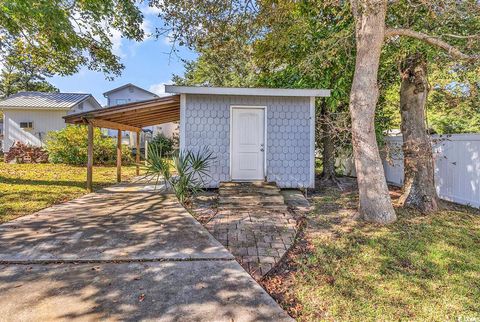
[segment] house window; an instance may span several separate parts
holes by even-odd
[[[78,104],[78,108],[79,110],[83,110],[83,102]]]
[[[130,87],[129,90],[130,93],[133,93],[134,92],[134,88],[132,87]]]
[[[116,99],[115,104],[118,105],[124,104],[128,103],[128,100],[126,99]]]
[[[20,122],[20,128],[25,129],[33,129],[33,122],[29,121],[31,122]]]

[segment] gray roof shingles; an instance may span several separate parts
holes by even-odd
[[[0,108],[16,107],[21,108],[49,108],[68,109],[90,97],[90,94],[76,93],[57,93],[35,92],[20,92],[0,101]]]

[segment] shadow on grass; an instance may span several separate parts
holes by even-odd
[[[35,180],[27,179],[11,178],[0,176],[0,183],[11,184],[23,185],[46,186],[62,186],[69,187],[86,188],[86,177],[84,181],[60,180]],[[94,183],[94,186],[101,187],[108,185],[114,184],[114,182],[98,182],[98,181]]]
[[[459,316],[480,316],[478,304],[480,297],[480,210],[443,203],[442,209],[437,213],[425,216],[409,209],[397,209],[398,221],[390,226],[381,226],[353,220],[354,208],[350,202],[356,199],[354,194],[347,195],[338,192],[315,195],[316,213],[310,216],[314,248],[312,252],[302,263],[300,289],[312,287],[311,281],[325,281],[318,284],[318,290],[326,298],[329,313],[335,312],[336,318],[349,320],[361,317],[376,319],[380,318],[393,319],[455,319]],[[301,304],[310,307],[311,313],[317,310],[308,300]]]

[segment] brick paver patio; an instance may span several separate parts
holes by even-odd
[[[222,183],[219,189],[218,212],[205,226],[213,235],[219,241],[233,254],[240,263],[251,275],[257,279],[261,278],[270,271],[292,245],[296,234],[296,221],[288,210],[283,197],[280,193],[280,189],[273,183],[256,182],[252,183]]]

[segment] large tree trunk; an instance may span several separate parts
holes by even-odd
[[[403,136],[404,172],[405,178],[404,182],[403,193],[400,200],[403,205],[413,207],[424,213],[434,212],[438,209],[437,204],[437,197],[434,180],[434,165],[432,149],[429,135],[427,134],[425,114],[425,106],[428,94],[427,72],[426,61],[420,54],[416,54],[409,57],[402,62],[401,71],[401,76],[402,80],[400,92],[400,97],[401,117],[402,121],[401,128]]]
[[[387,1],[373,0],[351,0],[352,8],[356,23],[356,64],[349,105],[352,119],[352,139],[359,192],[359,212],[362,218],[367,221],[384,224],[396,221],[396,215],[392,205],[376,139],[374,124],[375,109],[378,98],[377,76],[382,45],[384,40],[385,20]]]
[[[329,113],[325,99],[321,101],[321,115],[322,145],[323,149],[322,156],[322,160],[323,168],[321,176],[321,181],[331,181],[336,182],[335,161],[335,148],[334,141],[332,136],[331,129]]]

